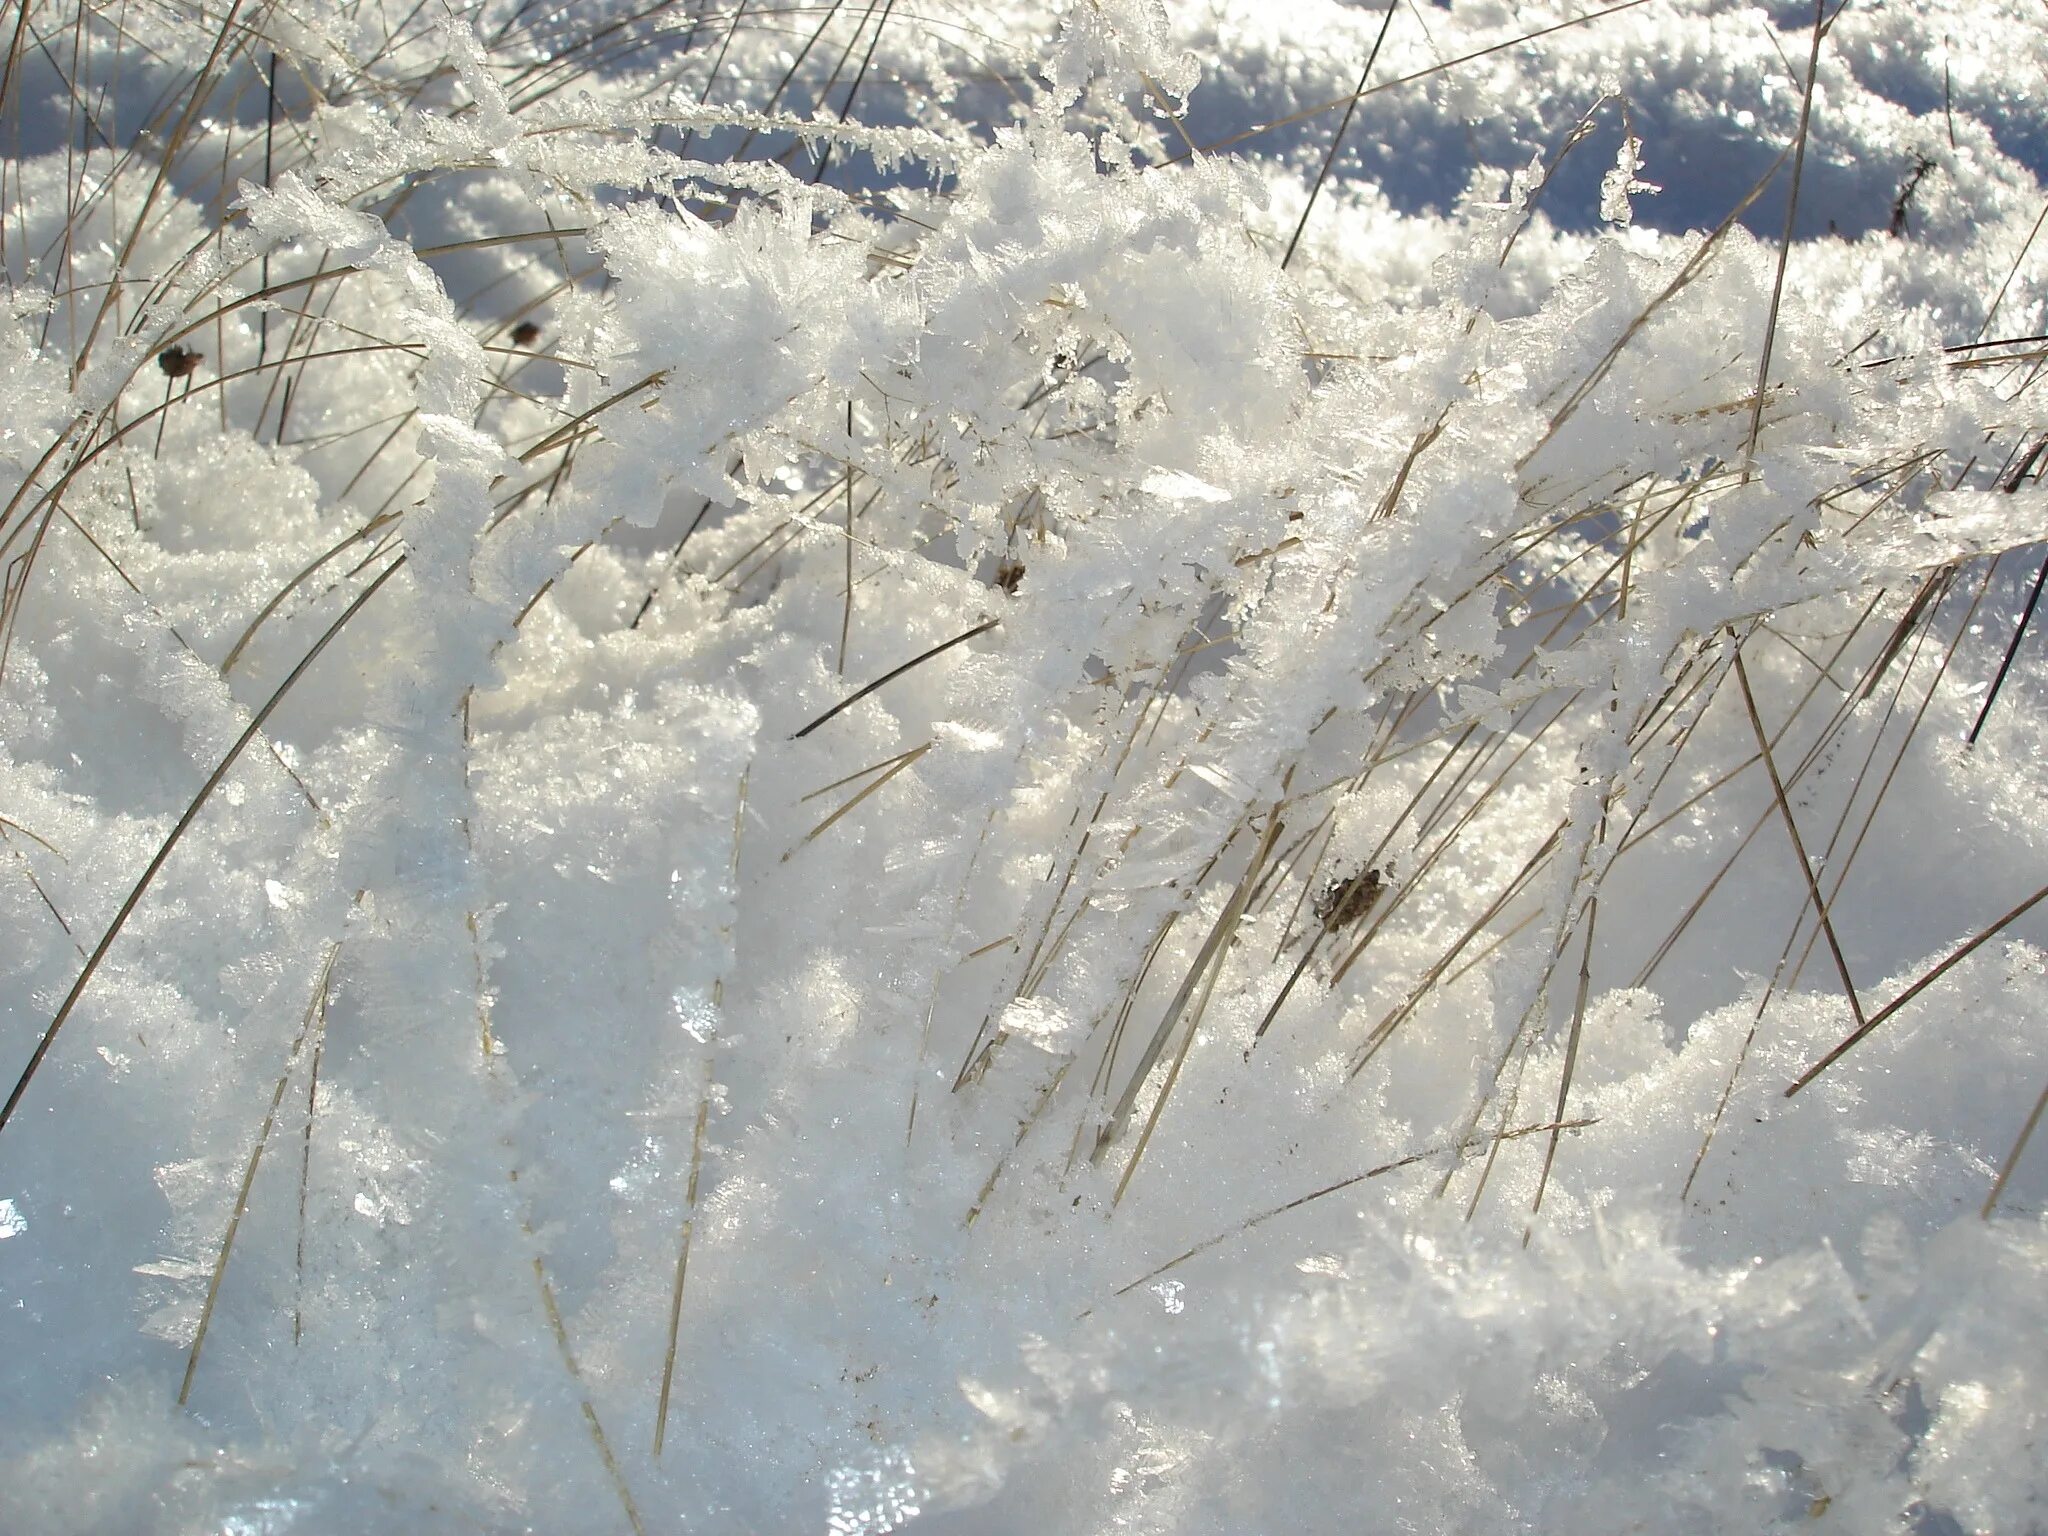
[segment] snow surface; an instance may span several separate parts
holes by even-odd
[[[1989,1532],[2048,1532],[2048,1145],[2021,1145],[2048,1082],[2048,903],[2042,904],[2048,645],[2021,618],[2043,557],[2041,334],[2048,329],[2048,35],[2037,8],[1986,0],[1830,10],[1709,0],[1375,7],[1302,0],[797,7],[302,4],[27,10],[0,91],[1,348],[0,1054],[20,1083],[0,1130],[0,1530],[26,1532]]]

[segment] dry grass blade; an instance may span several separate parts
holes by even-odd
[[[1840,1042],[1785,1090],[1785,1098],[1794,1096],[1837,1061],[1870,1033],[1979,948],[2048,897],[2048,884],[2044,886],[1971,938],[1901,993],[1898,997],[1863,1021],[1859,1028]]]
[[[1945,565],[1925,576],[1913,601],[1895,626],[1880,655],[1869,671],[1861,696],[1866,699],[1873,697],[1883,678],[1915,629],[1929,613],[1930,603],[1937,607],[1952,585],[1957,571],[1955,565]]]
[[[877,46],[895,8],[896,0],[885,0],[881,14],[846,99],[839,112],[839,122],[844,123],[850,114],[855,100],[868,74]],[[826,145],[811,179],[813,184],[820,184],[830,164],[836,141],[830,141]]]
[[[884,674],[833,706],[791,735],[790,740],[801,739],[890,682],[950,649],[989,631],[1000,624],[1002,618],[998,616],[986,620],[940,644],[931,648]]]
[[[1698,247],[1673,279],[1628,325],[1595,366],[1578,383],[1552,417],[1539,441],[1516,462],[1517,472],[1524,471],[1606,377],[1637,334],[1667,304],[1696,279],[1743,214],[1760,198],[1791,151],[1781,155]]]
[[[982,1213],[1015,1152],[1021,1147],[1057,1093],[1073,1063],[1070,1056],[1055,1068],[1041,1087],[1030,1110],[1020,1122],[1011,1146],[1001,1155],[981,1186],[963,1221],[963,1226],[971,1229]]]
[[[217,325],[229,315],[245,307],[371,270],[365,267],[345,266],[275,283],[229,301],[156,339],[157,351],[180,342],[198,332]],[[558,241],[566,237],[589,234],[586,227],[561,227],[517,232],[415,248],[413,254],[420,259],[526,243]]]
[[[1900,771],[1910,759],[1908,755],[1958,652],[1975,628],[1975,613],[1989,589],[1993,566],[1987,565],[1976,591],[1960,618],[1949,625],[1951,639],[1911,718],[1907,722],[1890,763],[1877,783],[1859,826],[1845,853],[1838,861],[1836,852],[1876,760],[1885,730],[1903,699],[1905,679],[1911,676],[1918,654],[1902,675],[1901,684],[1877,729],[1873,731],[1870,748],[1851,783],[1852,791],[1821,858],[1833,875],[1830,904],[1837,903],[1859,856]],[[1809,937],[1791,976],[1795,986],[1820,934],[1817,928]],[[1921,639],[1933,638],[1931,624]]]
[[[3,815],[0,815],[0,836],[4,836],[7,831],[18,832],[62,860],[63,856],[54,844],[31,829]]]
[[[293,1343],[296,1348],[302,1341],[304,1326],[304,1287],[307,1214],[311,1182],[313,1139],[319,1100],[320,1074],[325,1040],[326,1020],[324,1006],[315,1031],[307,1085],[305,1118],[302,1131],[294,1255]],[[328,972],[331,978],[335,954],[330,954]]]
[[[2017,1166],[2048,1105],[2048,1085],[2045,1085],[1999,1172],[1980,1212],[1983,1219],[1989,1220],[2013,1172]]]
[[[1681,1201],[1687,1200],[1721,1127],[1734,1092],[1772,999],[1786,980],[1786,969],[1793,947],[1798,941],[1799,924],[1796,920],[1773,968],[1771,978],[1759,998],[1743,1040],[1736,1054],[1680,1194]],[[1830,901],[1838,900],[1861,842],[1861,834],[1839,867],[1834,866],[1834,851],[1856,803],[1856,798],[1883,741],[1886,728],[1917,662],[1921,645],[1932,628],[1928,625],[1920,630],[1913,652],[1899,678],[1893,697],[1883,718],[1872,732],[1869,749],[1853,781],[1854,786],[1823,857],[1830,865],[1834,878]],[[1814,747],[1794,772],[1793,782],[1797,782],[1815,762],[1822,761],[1838,730],[1849,718],[1846,711],[1838,711],[1834,718],[1827,723]],[[1687,922],[1699,908],[1770,818],[1766,815],[1754,823],[1735,851],[1689,910]],[[1893,771],[1903,762],[1918,724],[1918,717],[1909,726],[1894,758]],[[1888,775],[1872,801],[1864,826],[1866,832],[1872,823],[1891,779]],[[1813,694],[1810,689],[1788,716],[1787,725],[1780,727],[1779,740],[1788,731]],[[1791,973],[1794,983],[1821,931],[1816,923],[1798,965]],[[1967,618],[1955,628],[1955,642],[1951,644],[1949,654],[1951,658],[1969,626]],[[1940,679],[1938,675],[1928,688],[1921,707],[1922,713],[1935,696]],[[1683,927],[1682,923],[1665,945],[1666,951]],[[1845,702],[1858,696],[1855,689],[1845,692]],[[1758,752],[1749,762],[1760,761],[1762,754]],[[1873,663],[1873,671],[1885,663]],[[1801,907],[1802,918],[1809,907]],[[1873,610],[1865,609],[1865,619]],[[1851,635],[1861,628],[1860,621]],[[1645,970],[1654,969],[1654,961]]]
[[[1572,912],[1580,891],[1590,885],[1586,903],[1589,913],[1598,894],[1599,879],[1589,871],[1591,854],[1606,843],[1608,823],[1606,805],[1612,794],[1612,780],[1591,843],[1579,843],[1570,889],[1557,900],[1546,900],[1540,909],[1547,918],[1555,913],[1555,935],[1539,975],[1528,990],[1520,1018],[1462,1130],[1457,1144],[1461,1153],[1469,1145],[1511,1059],[1516,1062],[1516,1074],[1498,1121],[1504,1133],[1518,1112],[1521,1091],[1531,1056],[1547,1015],[1549,989],[1557,967],[1561,963],[1573,929]],[[1584,951],[1572,1031],[1574,1044],[1568,1054],[1559,1102],[1562,1107],[1576,1061],[1576,1041],[1581,1028],[1589,982],[1591,923],[1589,916],[1588,948]],[[1491,1140],[1465,1214],[1468,1223],[1475,1217],[1504,1142],[1498,1135]],[[1447,1193],[1459,1166],[1455,1160],[1446,1169],[1435,1191],[1438,1199]],[[1569,819],[1558,831],[1559,842],[1571,824]]]
[[[1782,976],[1783,956],[1778,969],[1759,999],[1742,1042],[1731,1065],[1679,1195],[1681,1203],[1688,1200],[1723,1123],[1736,1086],[1744,1070],[1770,1001]]]
[[[764,115],[773,113],[804,62],[842,8],[845,0],[833,0],[816,27],[811,31],[802,47],[791,60],[783,75],[769,95],[761,109]],[[734,161],[744,161],[759,132],[758,128],[750,126],[731,156]]]
[[[1123,1099],[1098,1140],[1095,1156],[1100,1157],[1128,1120],[1138,1094],[1153,1065],[1197,989],[1201,992],[1180,1046],[1117,1185],[1111,1205],[1119,1205],[1170,1098],[1221,971],[1229,940],[1234,934],[1257,878],[1283,828],[1277,802],[1270,812],[1268,828],[1161,1021]]]
[[[1990,329],[2014,279],[2043,226],[2044,221],[2048,221],[2048,203],[2044,203],[2043,209],[2037,217],[2027,238],[2022,245],[1973,339],[1975,343],[1982,344],[1987,333]]]
[[[716,55],[697,96],[698,105],[705,105],[722,71],[733,40],[746,13],[750,0],[738,0],[730,16]],[[687,157],[695,132],[693,128],[685,131],[679,146],[679,155]]]
[[[1788,835],[1811,902],[1833,958],[1851,1014],[1860,1026],[1865,1022],[1857,991],[1835,931],[1830,911],[1798,829],[1757,707],[1739,647],[1733,661],[1734,672],[1772,787],[1775,805]]]
[[[1421,456],[1437,441],[1448,422],[1452,407],[1447,403],[1433,422],[1418,432],[1375,512],[1375,520],[1384,520],[1391,517],[1399,505],[1409,480]]]
[[[1633,989],[1646,985],[1771,818],[1768,814],[1752,823],[1732,851],[1698,893],[1629,983]],[[1725,771],[1647,827],[1635,823],[1623,839],[1623,851],[1642,845],[1650,836],[1763,760],[1759,751]],[[1825,753],[1853,716],[1853,702],[1863,693],[1860,684],[1844,697],[1786,782],[1789,789],[1824,758]],[[1776,747],[1804,711],[1813,696],[1847,651],[1882,599],[1882,591],[1876,595],[1795,704],[1771,744]]]
[[[1586,930],[1572,1018],[1567,1040],[1551,1134],[1531,1208],[1531,1227],[1525,1230],[1523,1241],[1526,1246],[1533,1229],[1533,1218],[1540,1214],[1558,1150],[1560,1135],[1577,1062],[1590,986],[1590,961],[1594,944],[1599,902],[1597,894],[1588,901]]]
[[[598,1414],[588,1392],[551,1284],[540,1256],[536,1253],[532,1259],[532,1271],[560,1357],[580,1396],[580,1404],[589,1434],[603,1464],[628,1523],[637,1536],[645,1536],[645,1528]],[[527,1236],[533,1236],[529,1226]]]
[[[865,766],[804,794],[798,799],[799,804],[807,803],[866,776],[883,770],[905,758],[928,749],[932,743],[928,742],[916,747]]]
[[[80,450],[55,483],[32,503],[23,525],[41,513],[30,549],[11,568],[4,622],[10,640],[14,603],[26,578],[24,562],[31,565],[41,545],[52,511],[60,506],[62,497],[77,476],[146,422],[160,418],[175,405],[182,405],[195,391],[189,391],[128,421]],[[396,343],[338,349],[263,365],[272,369],[322,358],[350,356],[364,353],[411,349]],[[223,390],[228,383],[261,371],[254,367],[211,379],[198,390]],[[33,486],[33,474],[18,489],[8,509],[9,514]],[[0,544],[2,550],[20,533],[20,524]],[[5,650],[0,648],[0,675],[4,675]],[[22,566],[24,574],[17,579],[12,572]]]
[[[26,549],[6,565],[4,583],[0,583],[0,679],[6,678],[22,602],[36,558],[40,553],[53,518],[49,510],[35,520],[35,530]]]
[[[180,1407],[187,1403],[204,1343],[240,1223],[246,1211],[252,1186],[274,1127],[287,1085],[317,1018],[323,1022],[333,969],[341,945],[331,943],[315,988],[249,1156],[206,1293],[177,1398]]]
[[[1090,1105],[1101,1103],[1114,1077],[1118,1058],[1130,1016],[1157,960],[1181,915],[1176,908],[1162,920],[1147,946],[1140,964],[1124,988],[1117,1012],[1090,1085],[1089,1100]],[[1087,1129],[1087,1116],[1078,1117],[1063,1176],[1071,1171],[1080,1154],[1081,1145]],[[1097,1125],[1098,1136],[1105,1126]]]
[[[71,372],[74,385],[83,373],[98,335],[117,299],[121,278],[149,222],[149,213],[171,176],[172,169],[188,132],[209,99],[215,80],[215,70],[236,32],[236,23],[244,0],[232,0],[193,88],[186,97],[183,112],[169,138],[139,212],[131,219],[124,243],[112,264],[113,277],[107,286]]]
[[[700,1100],[695,1122],[685,1201],[686,1215],[681,1227],[675,1276],[669,1311],[667,1337],[653,1440],[653,1455],[659,1458],[663,1450],[677,1349],[682,1303],[694,1227],[694,1214],[697,1206],[704,1136],[711,1100],[711,1075],[707,1064],[705,1088]]]
[[[1359,102],[1365,94],[1370,74],[1387,36],[1399,0],[1388,0],[1375,41],[1360,75],[1358,83],[1346,107],[1304,206],[1301,216],[1285,250],[1281,264],[1283,270],[1289,266],[1302,238],[1315,204],[1338,154]]]
[[[271,694],[198,791],[136,883],[70,989],[20,1075],[4,1106],[0,1106],[0,1132],[5,1130],[34,1077],[127,920],[206,803],[290,691],[332,641],[406,562],[402,554],[389,566],[333,622]]]
[[[913,1079],[906,1116],[904,1146],[909,1147],[914,1136],[923,1086],[923,1066],[929,1054],[933,1027],[944,971],[934,967],[923,1015],[918,1047],[912,1069]],[[974,851],[967,860],[957,888],[958,894],[946,938],[946,947],[950,951],[957,936],[959,916],[965,894],[986,850],[999,810],[992,804],[984,816]],[[1011,933],[977,947],[962,958],[962,964],[1016,943],[1016,935]],[[954,1091],[961,1086],[956,1078]]]
[[[1810,51],[1794,148],[1793,169],[1783,234],[1780,244],[1767,316],[1757,383],[1749,421],[1744,457],[1745,479],[1751,470],[1760,433],[1785,277],[1803,178],[1819,53],[1825,32],[1825,0],[1816,0]]]
[[[106,417],[104,413],[81,412],[70,420],[62,431],[53,435],[51,442],[20,479],[20,483],[0,511],[0,530],[7,530],[24,500],[35,488],[43,472],[78,433],[84,432],[88,437]],[[6,532],[4,543],[0,541],[0,551],[11,545],[22,525],[16,522],[14,528]],[[55,490],[61,491],[65,482],[61,479]],[[35,505],[41,505],[46,498],[39,498]]]
[[[1194,143],[1183,120],[1184,113],[1176,113],[1158,84],[1149,73],[1139,70],[1139,78],[1158,113],[1172,123],[1176,133],[1191,155],[1199,156],[1200,150]]]
[[[14,93],[16,68],[22,53],[22,47],[27,27],[29,4],[23,3],[17,6],[17,15],[4,69],[0,71],[0,107],[4,107]]]
[[[813,841],[897,775],[915,764],[932,747],[929,741],[898,756],[876,778],[810,830],[800,841],[797,846],[782,855],[782,862],[786,862],[800,849]]]
[[[1369,96],[1433,77],[1494,54],[1514,49],[1553,34],[1589,23],[1647,4],[1650,0],[1620,0],[1614,3],[1470,52],[1356,93],[1326,100],[1286,116],[1261,123],[1202,146],[1199,151],[1192,149],[1159,162],[1160,166],[1175,164],[1198,153],[1212,154],[1276,129],[1291,126],[1347,104],[1361,96]]]
[[[1263,1211],[1173,1257],[1111,1293],[1119,1298],[1227,1241],[1276,1218],[1367,1181],[1432,1160],[1452,1150],[1449,1146],[1433,1146],[1346,1178]],[[1495,1134],[1489,1142],[1513,1141],[1531,1135],[1586,1128],[1599,1122],[1593,1118],[1523,1126]],[[1466,1149],[1466,1155],[1477,1153],[1477,1145]]]
[[[115,558],[90,531],[59,504],[57,509],[67,523],[94,551],[136,597],[149,604],[148,597]],[[273,743],[265,743],[273,760],[292,781],[311,808],[317,812],[324,811],[319,802],[297,771]],[[198,654],[184,635],[150,603],[151,615],[187,655],[197,660]]]
[[[854,605],[854,535],[853,526],[855,518],[853,491],[857,470],[851,458],[854,430],[854,404],[849,397],[846,407],[846,428],[849,458],[843,479],[844,491],[844,601],[836,664],[836,675],[844,676],[847,651]]]
[[[2044,559],[2002,659],[1966,740],[1967,745],[1974,747],[2009,673],[2042,594],[2044,583],[2048,583],[2048,554],[2044,554]]]
[[[680,565],[683,554],[690,540],[711,510],[714,502],[707,499],[701,501],[697,511],[664,564],[661,576],[649,587],[628,627],[636,631],[646,618],[671,573]]]
[[[518,456],[519,463],[527,464],[580,434],[582,428],[594,418],[614,406],[664,382],[667,376],[667,370],[658,370],[619,390],[571,418]]]
[[[1423,881],[1438,862],[1456,850],[1468,828],[1477,820],[1494,796],[1506,787],[1513,772],[1562,718],[1577,696],[1569,695],[1544,724],[1528,734],[1507,764],[1443,833],[1389,900],[1379,905],[1364,931],[1331,973],[1331,987],[1339,985],[1377,937],[1381,930],[1422,886]],[[1474,778],[1489,756],[1507,740],[1512,732],[1492,735],[1484,754],[1477,754],[1439,799],[1434,809],[1417,821],[1418,836],[1427,836]],[[1535,708],[1533,704],[1515,720],[1517,729]],[[1459,747],[1474,733],[1468,731],[1459,738]],[[1386,846],[1384,841],[1371,860],[1376,861]]]
[[[400,517],[402,513],[391,512],[382,514],[341,540],[303,567],[272,596],[252,619],[222,662],[219,669],[224,677],[234,667],[259,630],[295,591],[328,563],[356,544],[363,542]]]
[[[1346,1069],[1347,1081],[1360,1075],[1390,1038],[1434,990],[1438,981],[1470,943],[1517,897],[1562,841],[1564,829],[1561,825],[1553,831],[1481,913],[1475,917],[1459,937],[1415,983],[1399,1005],[1380,1020],[1354,1054]]]
[[[1263,1039],[1309,966],[1323,938],[1329,930],[1323,927],[1311,937],[1303,952],[1272,1002],[1268,1007],[1254,1031],[1252,1043],[1245,1050],[1245,1057],[1248,1061],[1252,1052]]]

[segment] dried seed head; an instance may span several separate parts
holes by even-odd
[[[1366,917],[1377,904],[1383,889],[1383,877],[1379,870],[1369,868],[1348,876],[1331,880],[1317,895],[1313,904],[1316,915],[1326,928],[1334,931],[1354,925]]]

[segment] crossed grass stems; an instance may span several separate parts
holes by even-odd
[[[377,334],[336,312],[335,299],[361,272],[322,253],[309,269],[274,278],[271,256],[197,286],[185,275],[224,246],[238,177],[269,181],[315,153],[296,106],[360,96],[402,109],[447,88],[424,0],[391,24],[383,47],[319,87],[268,40],[269,6],[233,0],[196,78],[169,84],[124,146],[103,109],[121,93],[123,61],[145,47],[118,6],[42,23],[33,6],[17,6],[0,92],[0,125],[20,111],[24,68],[46,61],[66,87],[67,220],[55,249],[27,253],[18,190],[0,187],[0,260],[30,254],[61,276],[42,332],[80,338],[74,379],[113,335],[139,341],[137,371],[165,356],[163,401],[121,420],[120,396],[55,436],[0,514],[0,669],[47,539],[75,535],[148,607],[148,596],[64,498],[87,472],[163,442],[173,417],[213,410],[222,429],[328,452],[368,443],[338,499],[383,488],[358,524],[286,582],[251,620],[218,669],[229,676],[265,627],[285,613],[341,610],[266,699],[172,830],[90,951],[35,874],[39,855],[63,856],[29,829],[0,815],[0,841],[81,956],[83,967],[0,1112],[3,1131],[131,913],[247,747],[259,741],[317,815],[321,801],[261,729],[301,676],[404,565],[404,521],[422,469],[385,466],[413,417],[401,411],[290,439],[292,405],[329,365],[380,354],[399,366],[424,356],[417,342]],[[1119,1295],[1267,1221],[1368,1178],[1427,1163],[1441,1165],[1440,1195],[1470,1166],[1467,1215],[1476,1212],[1504,1145],[1544,1137],[1532,1226],[1572,1118],[1571,1096],[1598,946],[1599,891],[1590,849],[1609,867],[1735,783],[1767,781],[1771,798],[1630,978],[1647,987],[1745,857],[1794,857],[1808,898],[1792,922],[1681,1192],[1689,1197],[1774,995],[1797,987],[1819,948],[1856,1028],[1785,1091],[1793,1094],[2047,896],[2048,886],[1979,928],[1898,996],[1868,1011],[1835,932],[1835,906],[1989,593],[1999,557],[1928,571],[1912,592],[1870,592],[1819,646],[1776,613],[1701,638],[1629,724],[1628,742],[1649,786],[1633,819],[1584,834],[1561,822],[1499,889],[1459,908],[1468,918],[1352,1047],[1347,1072],[1357,1078],[1417,1013],[1534,925],[1553,934],[1543,983],[1496,1061],[1493,1084],[1449,1141],[1254,1214],[1126,1285]],[[1450,717],[1436,688],[1382,690],[1357,769],[1247,811],[1134,962],[1119,1005],[1092,1026],[1088,1054],[1050,1069],[1009,1151],[1022,1147],[1082,1060],[1090,1067],[1068,1160],[1122,1158],[1114,1205],[1138,1172],[1226,966],[1292,965],[1251,1042],[1285,1023],[1298,984],[1342,989],[1380,936],[1443,893],[1450,854],[1496,829],[1489,818],[1584,717],[1585,695],[1538,695],[1498,725]],[[727,161],[771,158],[821,184],[866,81],[912,87],[877,49],[892,22],[953,41],[971,75],[1021,101],[1021,75],[998,38],[892,0],[796,7],[659,4],[592,25],[528,1],[500,11],[484,38],[515,115],[662,49],[641,96],[695,81],[698,116],[640,128],[688,149],[724,121],[742,134]],[[1543,648],[1623,622],[1646,548],[1743,475],[1772,400],[1768,339],[1753,391],[1725,408],[1749,419],[1742,457],[1689,481],[1544,488],[1560,515],[1503,547],[1482,581],[1514,595],[1520,677]],[[581,227],[506,232],[418,250],[430,262],[496,246],[525,250],[524,264],[463,297],[500,366],[485,407],[516,398],[560,419],[513,450],[524,469],[500,485],[494,527],[554,502],[610,413],[653,403],[666,380],[651,374],[574,415],[520,383],[538,357],[567,370],[593,367],[518,329],[553,303],[604,281],[596,260],[572,258]],[[846,436],[870,457],[807,448],[815,495],[764,499],[719,519],[732,531],[753,516],[766,531],[702,577],[731,592],[787,579],[786,551],[835,531],[844,546],[840,672],[856,610],[856,551],[890,557],[856,530],[894,478],[935,455],[928,437],[886,434],[848,399]],[[302,1062],[299,1284],[327,1002],[347,946],[339,937],[321,955],[311,1001],[262,1118],[215,1262],[178,1397],[187,1400],[256,1174]],[[1845,536],[1886,502],[1928,485],[2031,487],[2044,452],[2037,430],[2014,426],[1960,467],[1910,449],[1847,476],[1822,509]],[[1058,887],[1035,928],[965,948],[961,964],[1008,950],[1022,997],[1043,984],[1090,906],[1083,857],[1109,794],[1074,821]],[[1195,624],[1172,654],[1124,679],[1129,730],[1104,742],[1118,770],[1151,745],[1191,665],[1231,635]],[[1357,101],[1559,29],[1553,26],[1376,86],[1370,59],[1353,93],[1204,147],[1148,81],[1147,92],[1181,144],[1158,168],[1345,108],[1315,186],[1321,190]],[[1379,774],[1406,774],[1413,794],[1360,870],[1331,863],[1336,804]],[[628,1525],[642,1523],[576,1358],[529,1215],[520,1220],[539,1302]],[[126,260],[163,230],[165,187],[202,187],[212,176],[214,229],[152,280],[125,278]],[[658,1455],[665,1436],[711,1084],[709,1066],[696,1122],[651,1444]],[[1710,710],[1737,710],[1755,749],[1672,804],[1688,744]],[[847,773],[804,798],[847,792],[782,858],[794,857],[920,761],[929,740]],[[2028,398],[2048,357],[2042,337],[1984,338],[1951,348],[1953,366],[1999,370],[2006,399]],[[1554,973],[1577,975],[1558,1079],[1534,1121],[1522,1111]],[[103,211],[127,224],[112,283],[74,281],[74,235]],[[916,266],[921,228],[882,194],[846,194],[885,218],[891,240],[868,251],[877,278]],[[1802,824],[1792,800],[1819,764],[1848,756],[1859,764],[1831,825]],[[999,611],[855,688],[797,735],[1001,623]],[[1755,695],[1750,660],[1771,649],[1806,675],[1782,719]],[[982,1076],[1004,1046],[999,996],[959,1066],[956,1091]],[[230,315],[259,304],[257,361],[219,373]],[[354,198],[390,226],[433,177],[419,174]],[[713,508],[705,504],[655,574],[631,625],[648,617]],[[798,51],[779,77],[753,76],[740,36],[779,35]],[[1796,210],[1815,66],[1829,17],[1816,11],[1787,218]],[[1441,418],[1381,490],[1383,515],[1397,516],[1408,472],[1440,440]],[[2045,1088],[1985,1199],[1988,1218],[2048,1101]],[[515,275],[552,273],[535,297],[493,310],[493,291]],[[1057,382],[1026,387],[1016,409],[1045,431]],[[484,959],[477,943],[477,1037],[494,1071]],[[1576,845],[1580,863],[1557,901],[1532,894]],[[2013,627],[1973,740],[2023,638],[2032,603]],[[1375,899],[1330,903],[1319,894],[1370,871]],[[716,219],[744,194],[698,184],[695,209]],[[1285,908],[1270,955],[1252,953],[1250,926]],[[1003,1154],[964,1219],[971,1227],[993,1196],[1010,1159]],[[1419,634],[1430,610],[1414,602],[1387,652]],[[1304,368],[1325,372],[1349,360],[1304,341]],[[1046,509],[1028,494],[1011,517],[1021,536]],[[1153,971],[1182,951],[1192,955],[1170,989]],[[1192,947],[1174,932],[1213,910],[1204,938]],[[1585,135],[1591,112],[1551,157],[1550,173]],[[261,128],[242,128],[246,98],[264,99]],[[1384,867],[1396,843],[1415,849],[1409,868]],[[1283,258],[1292,261],[1314,206],[1312,195]],[[1109,435],[1113,422],[1084,420],[1060,430]],[[255,284],[244,298],[218,296],[227,279]],[[138,179],[148,184],[138,209],[120,207]],[[1589,374],[1558,421],[1599,381]]]

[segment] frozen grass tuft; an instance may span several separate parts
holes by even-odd
[[[0,1071],[0,1457],[16,1530],[706,1530],[2025,1530],[2040,1524],[2048,1049],[2041,807],[2044,271],[2040,28],[1998,3],[1778,15],[1690,0],[1586,8],[920,4],[227,5],[15,6],[0,89],[0,570]]]

